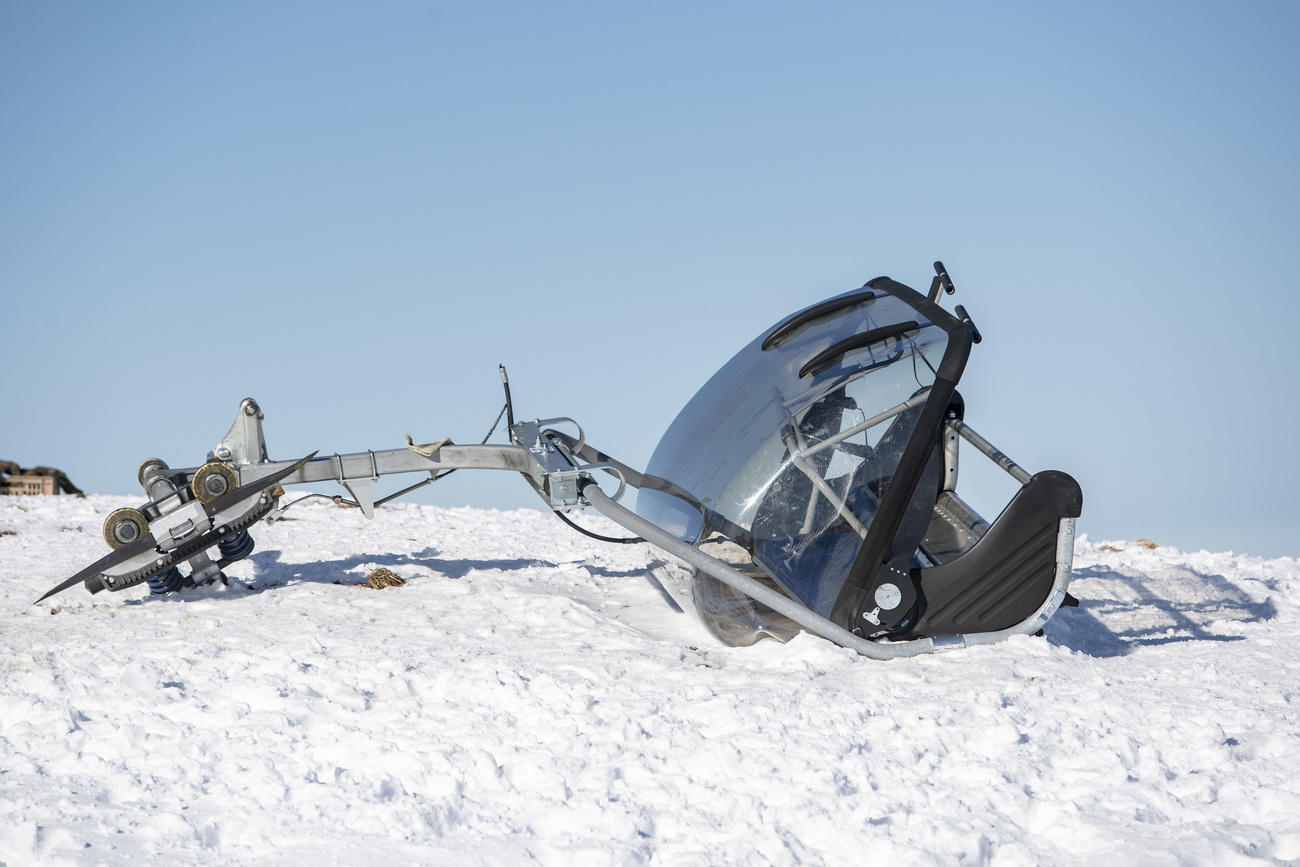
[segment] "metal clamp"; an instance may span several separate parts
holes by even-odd
[[[618,467],[611,463],[605,462],[598,462],[584,465],[580,468],[584,471],[601,470],[608,472],[617,477],[619,482],[619,486],[616,492],[610,499],[616,502],[620,501],[626,490],[627,486],[627,482],[622,471]]]
[[[342,458],[338,453],[334,453],[335,471],[336,479],[349,493],[366,518],[373,518],[375,504],[373,492],[373,484],[380,477],[376,456],[373,450],[367,450],[370,460],[371,473],[368,477],[363,475],[350,477],[345,475]]]
[[[373,482],[378,480],[380,476],[376,455],[373,450],[367,450],[370,460],[370,467],[371,471],[369,476],[346,476],[343,466],[343,457],[338,453],[334,453],[333,458],[335,466],[335,481],[345,485],[352,481],[368,479]]]
[[[571,424],[578,430],[578,437],[576,445],[571,450],[576,453],[581,451],[586,442],[584,430],[576,420],[568,417],[555,417],[557,418],[541,419],[534,422],[542,434],[545,434],[545,427],[558,423],[566,423]]]

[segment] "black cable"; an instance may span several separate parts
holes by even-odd
[[[636,544],[646,541],[639,537],[616,538],[602,535],[581,527],[559,511],[552,510],[557,517],[571,528],[584,535],[599,541],[616,544]],[[499,364],[499,370],[505,397],[505,404],[503,411],[507,417],[508,433],[509,438],[513,441],[514,437],[514,421],[513,408],[508,376],[504,365]],[[491,432],[494,432],[500,420],[499,414]]]
[[[513,440],[514,416],[510,388],[508,380],[508,375],[503,364],[499,364],[499,372],[503,386],[506,404],[505,408],[509,430],[508,436]]]
[[[561,512],[553,510],[553,514],[573,529],[584,535],[599,541],[618,544],[633,544],[645,542],[645,538],[637,537],[617,538],[605,536],[586,529],[578,525]]]
[[[494,433],[502,417],[506,412],[509,406],[508,402],[502,408],[489,431],[481,441],[480,445],[487,443]]]

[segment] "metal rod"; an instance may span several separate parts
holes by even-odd
[[[813,526],[818,498],[818,491],[815,484],[810,492],[805,511],[804,521],[800,531],[801,536],[810,534]],[[798,445],[797,449],[793,447],[784,434],[783,439],[793,459],[797,451],[801,453],[805,445],[796,420],[792,418],[790,428],[793,432]]]
[[[543,471],[528,449],[517,445],[459,445],[449,444],[440,448],[434,456],[426,456],[405,448],[330,455],[313,459],[297,471],[282,480],[283,485],[328,481],[348,481],[409,472],[435,472],[452,469],[497,469],[524,473],[540,483]],[[263,478],[289,466],[291,461],[271,461],[237,466],[241,485]]]
[[[851,633],[793,600],[697,549],[611,500],[595,484],[588,484],[583,490],[583,496],[602,514],[639,536],[793,621],[809,631],[870,658],[883,659],[909,657],[932,652],[940,648],[929,638],[897,642],[873,642]],[[953,648],[962,646],[961,638],[951,641]]]
[[[802,458],[796,455],[792,455],[791,460],[796,467],[805,474],[815,487],[831,504],[839,515],[844,518],[861,538],[866,539],[867,530],[847,506],[844,499],[838,495],[820,475]]]
[[[832,447],[845,439],[870,428],[913,407],[923,404],[929,396],[929,389],[926,390],[899,404],[813,445],[801,451],[804,457],[809,457],[827,448]]]
[[[788,434],[783,438],[791,454],[791,461],[810,481],[814,487],[814,491],[810,497],[808,511],[805,516],[804,533],[810,528],[812,513],[815,508],[817,491],[826,498],[840,516],[844,518],[861,538],[866,539],[867,530],[847,506],[845,498],[836,493],[817,471],[806,460],[801,454],[802,438],[797,427],[792,426],[793,437]],[[846,476],[846,485],[851,481]]]
[[[853,634],[784,595],[743,574],[727,564],[708,555],[609,499],[596,485],[590,484],[582,492],[591,505],[607,517],[662,549],[762,604],[787,617],[812,633],[873,659],[904,658],[1000,641],[1011,636],[1032,634],[1040,630],[1064,601],[1071,575],[1075,522],[1074,518],[1061,518],[1058,528],[1055,575],[1049,596],[1034,614],[1009,628],[992,632],[942,636],[901,641],[874,642]]]
[[[1030,473],[1025,470],[964,422],[956,419],[950,419],[947,424],[978,450],[984,454],[1005,471],[1023,485],[1029,482],[1032,477]]]
[[[430,477],[418,482],[375,501],[374,505],[376,508],[384,504],[415,490],[428,485],[437,480],[435,476]]]

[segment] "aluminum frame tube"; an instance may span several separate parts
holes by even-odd
[[[281,480],[283,485],[330,481],[339,482],[360,479],[375,479],[381,476],[414,472],[435,472],[451,469],[487,469],[506,470],[524,473],[540,485],[544,474],[539,464],[527,448],[516,445],[448,445],[443,446],[432,456],[426,456],[408,448],[323,455],[314,458],[299,470]],[[293,461],[269,461],[236,467],[241,485],[256,481],[290,465]]]
[[[583,488],[583,496],[602,514],[642,538],[795,622],[810,632],[870,658],[882,660],[916,656],[963,645],[924,638],[898,642],[874,642],[853,634],[791,599],[686,543],[661,528],[614,502],[592,482]]]
[[[869,658],[881,660],[905,658],[926,654],[1000,642],[1015,635],[1030,635],[1039,631],[1063,604],[1072,572],[1073,548],[1076,531],[1076,518],[1064,518],[1059,521],[1056,552],[1056,572],[1049,597],[1035,613],[1018,624],[1003,630],[907,640],[875,642],[855,635],[789,598],[690,545],[611,500],[593,481],[581,491],[593,508],[640,537],[793,621],[808,631]]]
[[[929,388],[922,393],[879,413],[836,434],[805,447],[801,444],[801,450],[804,457],[809,457],[823,450],[834,446],[846,439],[877,425],[914,407],[923,404],[929,397]]]
[[[1022,485],[1027,484],[1032,476],[1007,455],[995,447],[992,443],[976,432],[967,424],[963,421],[958,419],[949,419],[947,426],[955,430],[958,434],[1010,475]]]

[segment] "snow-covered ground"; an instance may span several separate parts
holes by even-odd
[[[149,599],[145,587],[91,597],[79,587],[33,607],[35,597],[105,552],[100,524],[126,497],[0,498],[0,863],[50,863],[823,864],[1235,864],[1300,860],[1300,562],[1079,540],[1073,589],[1083,607],[1058,613],[1041,637],[905,661],[873,662],[812,636],[733,649],[713,642],[691,612],[684,569],[650,547],[604,545],[574,533],[547,514],[394,505],[373,520],[317,499],[288,512],[295,520],[254,528],[257,553],[228,571],[246,584]],[[379,591],[357,586],[382,565],[409,583]]]

